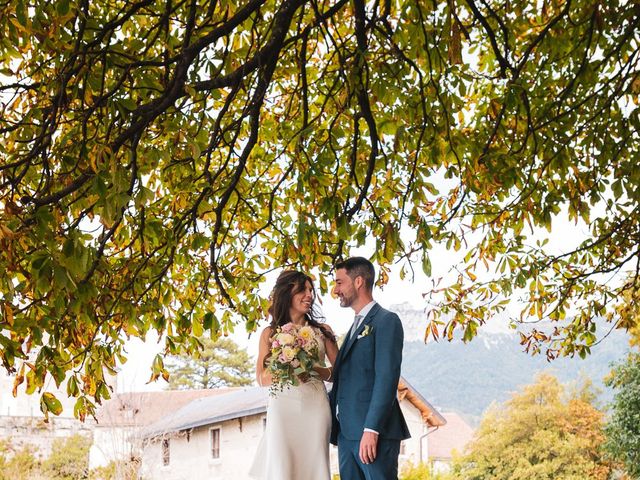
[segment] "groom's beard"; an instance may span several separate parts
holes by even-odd
[[[345,308],[351,306],[355,300],[357,295],[353,295],[349,296],[345,294],[343,294],[340,298],[340,306]]]

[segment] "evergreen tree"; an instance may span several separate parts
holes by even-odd
[[[240,386],[252,384],[253,378],[253,366],[249,355],[232,340],[227,338],[221,338],[215,341],[201,337],[202,349],[191,355],[187,354],[169,357],[166,362],[169,373],[169,389],[197,389],[216,388],[226,386]]]

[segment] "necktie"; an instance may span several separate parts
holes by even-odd
[[[356,315],[353,323],[349,333],[349,338],[353,337],[353,336],[358,328],[363,317],[362,315]]]

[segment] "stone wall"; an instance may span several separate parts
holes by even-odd
[[[48,423],[44,423],[44,417],[28,416],[8,416],[0,415],[0,438],[9,441],[16,449],[29,444],[36,449],[35,454],[41,458],[45,458],[50,454],[54,439],[69,437],[77,433],[93,439],[94,425],[88,421],[84,423],[72,418],[58,418],[51,416]]]

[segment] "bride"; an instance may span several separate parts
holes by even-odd
[[[331,424],[330,408],[324,382],[331,380],[332,368],[325,365],[325,356],[333,366],[338,352],[335,335],[329,326],[318,321],[314,314],[315,293],[312,280],[308,275],[297,271],[282,271],[272,292],[270,309],[271,324],[261,332],[256,370],[257,381],[262,386],[271,385],[272,379],[266,364],[271,354],[271,338],[278,328],[290,323],[301,327],[306,325],[312,327],[318,348],[318,361],[314,367],[317,376],[301,376],[298,386],[288,386],[268,398],[266,429],[250,471],[251,477],[269,480],[330,480],[329,455],[329,439]]]

